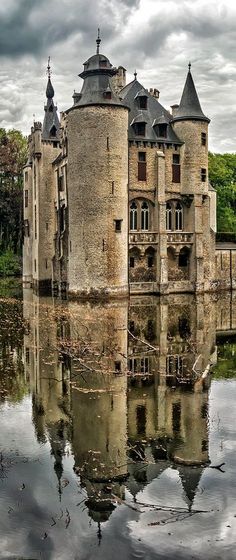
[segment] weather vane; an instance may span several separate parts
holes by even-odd
[[[188,65],[189,71],[191,70],[191,63],[190,61]]]
[[[49,79],[51,76],[51,72],[52,74],[50,63],[50,59],[51,61],[50,57],[49,55],[48,59],[47,74]]]
[[[96,54],[99,54],[99,50],[101,41],[100,34],[100,28],[98,28],[98,35],[96,40],[97,46]]]

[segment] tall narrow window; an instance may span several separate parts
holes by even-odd
[[[146,152],[138,152],[138,180],[141,181],[146,181]]]
[[[132,231],[136,231],[137,229],[137,206],[135,202],[132,202],[130,206],[130,230]]]
[[[166,208],[166,229],[168,230],[172,230],[172,208],[170,203],[168,202],[167,201]]]
[[[178,201],[175,208],[175,229],[180,231],[183,230],[183,210],[182,206]]]
[[[35,239],[37,239],[37,214],[36,205],[34,208],[34,229]]]
[[[25,190],[25,208],[29,207],[28,206],[28,190]]]
[[[143,231],[147,231],[149,228],[149,208],[147,202],[143,202],[141,208],[141,230]]]
[[[140,367],[141,373],[149,373],[149,357],[142,357],[140,363]]]
[[[176,183],[180,183],[180,158],[179,154],[173,154],[172,169],[172,182]]]
[[[201,168],[201,180],[202,182],[206,182],[206,168]]]
[[[207,141],[206,133],[202,132],[201,135],[201,142],[202,146],[206,146],[206,139]]]

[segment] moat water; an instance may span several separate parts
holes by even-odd
[[[0,287],[0,559],[62,560],[179,559],[215,559],[233,560],[235,556],[236,504],[236,294],[225,293],[215,296],[178,295],[161,298],[134,296],[129,302],[89,303],[70,302],[38,297],[28,290],[4,288]]]

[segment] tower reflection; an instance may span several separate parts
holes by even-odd
[[[39,298],[27,290],[24,305],[25,324],[24,351],[25,374],[30,380],[33,397],[33,418],[37,437],[42,442],[49,440],[54,458],[54,468],[60,485],[66,444],[70,442],[74,457],[74,469],[85,492],[85,502],[90,517],[99,524],[108,520],[115,506],[125,500],[125,487],[137,499],[138,492],[169,468],[174,469],[181,482],[186,506],[191,509],[204,467],[209,463],[208,435],[208,395],[210,383],[210,370],[217,360],[217,338],[236,329],[236,298],[227,293],[218,300],[207,294],[196,297],[186,294],[158,298],[150,297],[132,297],[129,302],[122,300],[105,304],[97,303],[60,302]]]

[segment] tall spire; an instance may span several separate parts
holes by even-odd
[[[201,107],[192,76],[191,71],[191,63],[189,63],[188,68],[188,72],[185,84],[180,103],[179,107],[176,112],[173,121],[182,120],[200,120],[210,122],[210,118],[209,120],[204,114]]]
[[[99,54],[101,40],[100,35],[100,28],[98,28],[98,35],[96,41],[97,45],[96,54]]]
[[[51,82],[51,76],[52,74],[50,62],[50,57],[48,57],[48,62],[47,69],[46,73],[48,77],[48,80],[46,90],[47,103],[44,107],[45,113],[42,132],[42,139],[47,141],[51,140],[54,141],[58,139],[59,128],[60,126],[58,117],[57,112],[57,108],[54,104],[53,100],[54,94],[54,89]]]
[[[47,71],[48,81],[46,91],[46,95],[47,99],[52,99],[54,96],[54,89],[51,82],[51,75],[52,73],[50,63],[50,55],[48,58],[48,62]]]

